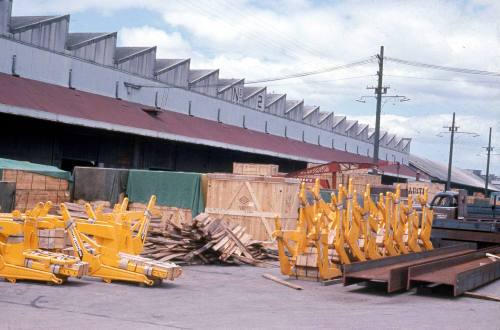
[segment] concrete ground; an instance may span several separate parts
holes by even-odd
[[[452,298],[441,295],[418,294],[414,291],[388,295],[382,288],[374,286],[355,286],[344,287],[340,284],[325,287],[313,282],[292,281],[304,287],[302,291],[294,290],[263,278],[261,274],[268,273],[282,277],[277,268],[264,269],[245,266],[185,266],[183,276],[175,282],[164,283],[162,287],[146,288],[131,284],[119,283],[106,284],[96,279],[72,280],[61,287],[29,282],[19,282],[15,285],[0,281],[0,329],[118,329],[151,329],[155,328],[192,329],[260,329],[264,328],[309,329],[355,329],[363,328],[378,329],[500,329],[500,303],[463,297]],[[500,297],[500,280],[475,291]]]

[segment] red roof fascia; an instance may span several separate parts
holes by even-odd
[[[27,108],[70,117],[166,133],[192,138],[201,139],[237,146],[255,149],[315,160],[364,163],[371,162],[370,158],[295,140],[254,131],[231,125],[224,124],[171,111],[161,111],[155,117],[148,114],[142,109],[151,107],[135,103],[64,87],[0,73],[0,103],[18,107]]]

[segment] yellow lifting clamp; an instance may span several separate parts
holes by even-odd
[[[87,203],[85,207],[87,215],[91,223],[105,223],[113,226],[114,230],[118,232],[118,251],[138,255],[142,253],[152,215],[156,201],[156,196],[154,195],[150,198],[145,211],[127,211],[128,205],[128,198],[125,198],[121,204],[116,204],[111,213],[103,213],[101,209],[94,211],[91,205]],[[100,245],[105,244],[105,242],[101,242],[98,236],[96,240]]]
[[[393,223],[394,227],[394,239],[397,248],[400,253],[404,254],[408,254],[408,250],[404,241],[405,228],[406,222],[405,224],[405,219],[402,208],[400,187],[399,183],[396,187],[396,192],[393,196],[394,198],[394,212],[393,216],[394,218]]]
[[[371,197],[371,188],[368,184],[365,189],[363,201],[363,208],[359,208],[360,215],[362,219],[362,225],[364,240],[364,244],[363,248],[366,258],[372,260],[381,258],[382,256],[379,252],[377,244],[377,235],[379,227],[380,216],[379,215],[380,213],[377,207],[373,201]]]
[[[421,206],[422,210],[421,217],[421,228],[419,233],[419,237],[425,250],[432,250],[433,246],[430,238],[432,229],[432,225],[434,217],[434,213],[427,204],[428,198],[428,189],[424,187],[424,194],[419,196],[419,202]]]
[[[358,244],[358,240],[360,236],[361,213],[356,211],[357,201],[357,194],[352,183],[352,179],[349,179],[348,191],[347,200],[347,211],[346,209],[348,227],[345,232],[346,232],[346,241],[349,246],[354,258],[358,261],[366,261],[365,256]]]
[[[413,196],[409,194],[408,199],[408,204],[406,208],[407,218],[407,231],[408,237],[407,241],[408,247],[411,252],[421,252],[422,250],[418,242],[418,238],[419,220],[418,213],[414,210],[413,205]]]
[[[393,195],[391,192],[387,192],[385,198],[385,205],[382,207],[385,213],[384,218],[384,233],[383,244],[386,256],[395,256],[400,254],[395,245],[394,236],[394,206]]]
[[[173,280],[182,274],[180,267],[172,263],[160,262],[121,252],[118,235],[120,234],[111,224],[101,221],[92,222],[78,221],[73,220],[68,210],[64,204],[60,204],[60,208],[62,217],[48,215],[38,224],[40,228],[66,228],[73,250],[74,256],[89,264],[89,275],[101,278],[109,284],[112,280],[134,282],[150,286],[161,283],[162,280],[167,279]]]
[[[418,214],[414,208],[411,195],[407,204],[402,202],[399,184],[394,193],[379,194],[377,203],[372,199],[370,185],[366,186],[362,198],[362,206],[354,187],[351,179],[346,190],[344,186],[339,185],[337,195],[331,193],[331,202],[327,203],[321,198],[319,180],[316,180],[311,190],[314,202],[307,202],[305,184],[301,184],[299,213],[296,230],[282,230],[279,218],[275,219],[275,231],[273,235],[277,240],[281,272],[286,275],[319,280],[330,279],[341,275],[341,265],[377,259],[387,256],[395,256],[400,254],[420,251],[419,238],[425,248],[430,247],[430,233],[432,222],[432,212],[424,203],[420,231]],[[417,198],[426,200],[426,194]]]
[[[333,247],[333,243],[337,221],[337,213],[321,198],[320,191],[320,184],[319,179],[316,179],[312,190],[311,191],[315,200],[315,204],[317,205],[317,217],[316,221],[319,225],[319,236],[316,242],[316,247],[318,255],[317,261],[318,265],[320,279],[325,280],[341,276],[342,272],[338,264],[332,262],[330,254],[330,248]],[[345,257],[347,255],[344,250]]]
[[[41,211],[38,207],[32,214],[29,210],[24,216],[17,212],[12,213],[13,218],[0,218],[0,277],[3,277],[10,282],[14,283],[18,280],[31,280],[42,281],[50,283],[61,284],[66,281],[69,277],[75,277],[79,278],[87,274],[88,268],[88,264],[77,258],[59,253],[51,252],[38,249],[38,238],[36,234],[36,221],[37,214]]]
[[[332,206],[337,214],[336,219],[336,223],[334,241],[333,246],[338,255],[341,264],[350,264],[351,262],[348,254],[346,250],[345,236],[346,218],[346,211],[344,207],[346,192],[342,185],[340,183],[338,190],[338,197],[332,196]]]

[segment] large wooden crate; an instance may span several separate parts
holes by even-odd
[[[33,208],[38,202],[43,202],[50,201],[54,203],[60,203],[70,201],[69,184],[67,180],[19,170],[2,170],[2,181],[15,182],[16,190],[15,205],[15,209],[22,211]]]
[[[266,164],[244,163],[239,163],[235,162],[233,165],[233,174],[246,175],[256,175],[271,176],[278,175],[279,169],[279,165],[270,164]]]
[[[208,185],[206,209],[205,211],[211,215],[223,218],[229,222],[243,225],[254,240],[271,241],[273,232],[275,228],[274,221],[275,215],[280,217],[283,229],[294,229],[296,225],[298,205],[299,179],[263,176],[254,176],[223,174],[208,174]]]

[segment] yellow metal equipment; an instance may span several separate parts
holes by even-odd
[[[325,202],[320,196],[319,179],[310,190],[312,202],[307,199],[305,184],[301,184],[299,215],[296,230],[282,230],[279,218],[275,220],[275,231],[273,235],[277,241],[281,270],[283,274],[300,278],[311,278],[319,280],[325,280],[340,276],[343,264],[358,262],[431,249],[430,235],[432,224],[432,211],[426,206],[427,196],[416,196],[422,206],[421,218],[414,207],[411,195],[406,205],[401,198],[401,191],[398,184],[394,193],[380,194],[376,203],[372,198],[369,184],[358,197],[351,179],[346,189],[340,184],[337,195],[332,194],[330,203]]]
[[[74,256],[89,264],[89,275],[101,278],[108,283],[115,281],[124,281],[140,283],[150,286],[161,283],[165,279],[173,280],[181,275],[181,268],[173,263],[155,261],[150,259],[123,252],[120,249],[121,244],[120,231],[115,228],[114,224],[103,221],[97,221],[93,222],[85,221],[75,221],[71,216],[65,205],[61,203],[60,208],[62,217],[49,215],[43,218],[38,224],[38,228],[66,228],[73,250]]]
[[[422,210],[421,219],[420,224],[421,222],[421,228],[419,233],[419,237],[425,250],[432,250],[433,248],[432,242],[430,240],[432,225],[434,217],[433,210],[430,209],[427,203],[428,199],[428,190],[426,187],[424,190],[424,194],[419,196],[418,197]]]
[[[0,218],[0,276],[13,283],[19,280],[32,280],[49,282],[50,283],[61,284],[66,281],[69,277],[75,277],[79,278],[87,274],[88,268],[88,264],[77,258],[59,253],[51,252],[38,249],[37,224],[37,217],[45,211],[38,206],[34,210],[26,212],[25,216],[16,211],[13,218]]]
[[[91,205],[87,203],[85,207],[88,219],[82,219],[93,223],[104,223],[112,226],[117,233],[118,241],[118,251],[138,255],[142,253],[152,215],[156,201],[156,196],[152,195],[144,211],[127,211],[128,205],[128,198],[124,198],[122,203],[116,205],[111,213],[104,213],[102,209],[94,210]],[[101,245],[106,244],[107,239],[101,240],[100,236],[94,239]]]

